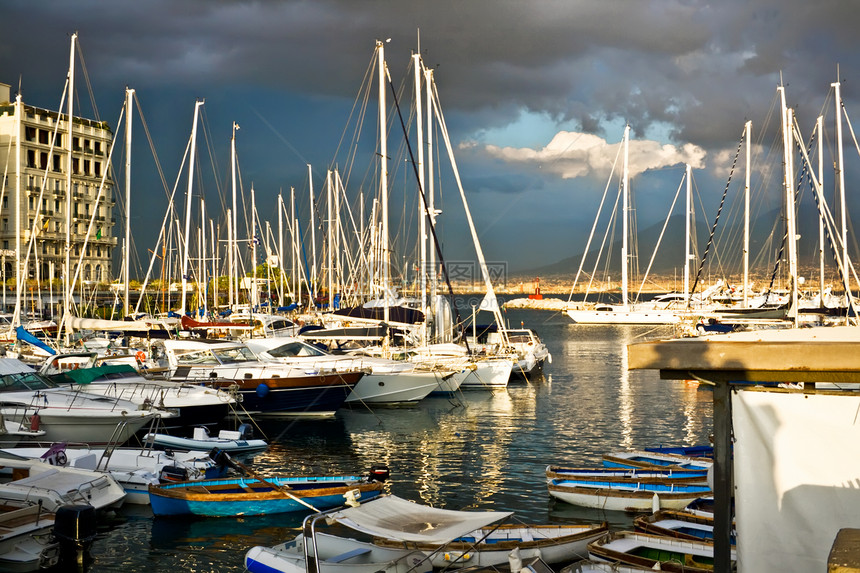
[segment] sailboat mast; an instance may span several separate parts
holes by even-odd
[[[309,280],[310,308],[314,308],[314,300],[316,296],[317,266],[317,258],[315,234],[314,199],[312,171],[311,164],[308,164],[309,198],[309,209],[311,233],[312,253],[312,268]]]
[[[237,181],[236,132],[240,126],[234,121],[232,126],[231,147],[231,173],[232,195],[232,220],[228,222],[228,280],[229,286],[228,303],[232,310],[238,302],[238,293],[236,265],[236,250],[237,228],[236,220],[237,208]]]
[[[183,243],[182,282],[182,298],[180,306],[180,314],[184,315],[186,311],[186,297],[188,286],[189,242],[192,204],[193,180],[196,151],[196,140],[199,110],[203,103],[202,99],[195,102],[195,111],[193,121],[189,160],[188,184],[186,205],[185,224]]]
[[[388,297],[390,257],[389,242],[389,222],[387,174],[387,135],[386,131],[387,125],[385,87],[386,72],[384,54],[384,44],[377,40],[378,59],[379,109],[380,153],[380,199],[382,210],[382,235],[381,239],[382,261],[382,281],[384,305],[384,322],[388,325],[390,318],[390,313]],[[389,338],[386,333],[386,344]]]
[[[746,160],[745,171],[744,201],[744,231],[743,260],[744,269],[743,288],[743,307],[748,309],[749,303],[749,262],[750,240],[749,234],[750,218],[750,187],[751,167],[752,121],[747,121],[745,125],[746,139],[747,137],[745,162]]]
[[[123,263],[124,297],[124,316],[128,316],[130,312],[130,295],[129,291],[130,273],[130,207],[131,185],[131,161],[132,139],[132,100],[134,93],[133,89],[126,88],[126,150],[125,173],[125,239]]]
[[[630,127],[626,124],[624,134],[624,157],[622,187],[623,203],[622,246],[621,253],[622,273],[621,288],[622,302],[625,312],[628,306],[628,231],[629,191],[629,168],[628,164],[629,156],[629,135]]]
[[[331,170],[328,169],[326,179],[326,194],[327,212],[326,229],[327,233],[326,244],[326,253],[328,288],[328,306],[329,310],[333,310],[333,298],[334,294],[333,287],[333,246],[333,218],[332,213],[333,207]]]
[[[66,331],[69,331],[68,322],[70,315],[70,303],[72,295],[70,291],[71,285],[71,260],[70,256],[71,250],[71,226],[72,192],[73,152],[73,123],[74,79],[75,69],[74,58],[77,36],[75,32],[71,38],[71,45],[68,77],[69,81],[68,87],[69,93],[67,110],[68,132],[68,151],[66,189],[66,220],[64,290],[64,320],[66,324]],[[18,227],[16,251],[20,257],[20,203],[19,206],[19,214],[16,223]],[[18,284],[21,285],[23,280],[20,258],[18,262]],[[20,309],[20,294],[18,302]]]
[[[426,195],[424,171],[423,116],[422,110],[421,73],[422,67],[420,53],[415,53],[413,57],[414,85],[416,116],[417,159],[418,163],[417,168],[420,188]],[[419,216],[420,226],[419,230],[420,250],[419,270],[420,274],[421,309],[426,317],[427,309],[427,295],[426,291],[427,283],[427,239],[425,207],[419,200]],[[422,342],[426,345],[426,319],[422,329]]]
[[[250,236],[252,247],[252,257],[251,266],[252,278],[250,288],[251,288],[250,305],[252,313],[256,309],[258,302],[257,273],[256,271],[257,265],[257,247],[258,239],[256,233],[257,222],[256,220],[255,191],[252,183],[251,190],[251,231]]]
[[[435,207],[433,147],[433,124],[432,99],[433,69],[426,69],[424,73],[425,75],[425,82],[427,118],[427,128],[426,132],[427,146],[427,171],[426,192],[428,207],[430,214],[430,224],[435,227],[436,213]],[[436,273],[436,253],[435,248],[429,248],[429,260],[427,265],[430,276],[430,305],[435,307],[437,294]]]
[[[825,234],[823,217],[819,216],[819,237],[818,241],[819,245],[819,306],[824,308],[825,271],[824,248]],[[816,126],[818,134],[818,173],[819,185],[823,187],[824,167],[824,156],[823,123],[824,119],[822,115],[818,115]]]
[[[831,84],[834,89],[834,99],[836,111],[837,164],[837,175],[839,190],[842,251],[843,279],[845,296],[849,307],[851,294],[850,287],[850,280],[848,272],[849,266],[847,239],[847,226],[844,169],[842,121],[842,110],[841,83],[838,81]]]
[[[789,267],[789,276],[791,291],[791,308],[789,316],[794,319],[795,327],[797,323],[797,304],[798,294],[796,250],[796,239],[793,186],[793,129],[793,117],[792,110],[788,109],[786,105],[785,91],[783,86],[779,86],[781,105],[783,132],[784,160],[784,185],[788,249]]]
[[[689,292],[690,288],[689,282],[690,260],[691,214],[691,197],[692,193],[691,176],[691,166],[687,162],[686,168],[685,218],[685,247],[684,270],[684,294],[689,303],[692,299],[692,293]]]
[[[278,198],[278,259],[279,281],[279,306],[283,306],[284,300],[284,256],[283,233],[283,220],[285,208],[282,193],[279,191]]]

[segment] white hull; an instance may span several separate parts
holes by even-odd
[[[465,379],[460,386],[461,389],[502,389],[506,388],[510,379],[514,364],[511,360],[503,359],[491,359],[476,362],[476,369],[469,372]]]
[[[123,487],[111,476],[91,471],[51,466],[42,462],[27,460],[3,460],[4,467],[27,473],[26,477],[0,485],[0,497],[22,501],[41,501],[43,508],[54,512],[60,507],[67,504],[88,504],[98,510],[118,507],[122,505],[125,495]]]
[[[616,310],[568,310],[567,314],[576,324],[674,324],[680,322],[681,318],[679,314],[672,311],[657,310],[625,311],[617,308]]]
[[[353,388],[346,402],[351,404],[392,405],[402,404],[401,405],[417,403],[438,387],[438,379],[445,373],[439,373],[428,371],[409,371],[380,374],[366,374]]]
[[[638,484],[632,483],[629,488],[625,485],[608,487],[596,486],[592,487],[579,483],[568,485],[551,483],[548,487],[551,496],[567,503],[583,507],[612,511],[635,512],[649,512],[661,509],[682,509],[693,500],[711,492],[705,491],[707,486],[698,487],[699,491],[684,490],[680,485],[678,491],[663,491],[657,492],[647,489],[639,489]]]
[[[134,411],[124,414],[120,412],[80,411],[52,411],[52,409],[42,409],[37,411],[40,418],[38,428],[46,433],[20,442],[25,443],[29,441],[54,442],[73,442],[97,445],[104,445],[112,442],[122,444],[130,439],[135,433],[149,423],[155,415],[140,411]],[[25,416],[19,409],[3,409],[2,414],[6,420],[26,426],[30,426],[30,417],[33,412],[27,412]]]
[[[431,393],[431,395],[449,395],[457,392],[466,378],[471,372],[471,370],[461,370],[448,375],[438,375],[436,388]]]

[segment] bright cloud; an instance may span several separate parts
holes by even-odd
[[[510,164],[531,165],[566,179],[581,177],[605,177],[610,173],[614,165],[621,166],[621,142],[610,143],[596,135],[585,133],[562,131],[555,135],[547,145],[540,149],[507,147],[488,145],[483,146],[483,151],[490,156]],[[650,140],[631,140],[629,146],[629,171],[631,177],[649,170],[681,164],[690,163],[694,169],[703,169],[706,152],[702,147],[691,144],[677,146]]]

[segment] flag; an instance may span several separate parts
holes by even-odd
[[[102,237],[102,232],[100,228],[97,231],[96,235],[96,239],[101,239]]]
[[[51,220],[46,218],[43,225],[43,230],[47,231],[49,227],[50,221]]]

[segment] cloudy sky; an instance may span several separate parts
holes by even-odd
[[[116,126],[126,86],[134,88],[169,187],[177,179],[197,97],[205,99],[206,143],[200,143],[209,169],[222,187],[227,180],[231,126],[238,122],[237,144],[244,188],[254,185],[259,210],[274,214],[276,193],[297,189],[300,211],[307,213],[308,163],[314,167],[314,188],[321,188],[328,165],[346,166],[355,108],[379,38],[385,41],[387,64],[397,87],[411,82],[410,55],[419,49],[426,66],[433,68],[451,139],[487,259],[507,262],[512,270],[536,268],[579,252],[585,243],[627,122],[631,127],[630,164],[640,229],[663,220],[688,162],[692,165],[704,221],[713,219],[747,120],[752,120],[758,158],[773,154],[778,108],[776,87],[783,81],[789,106],[795,109],[801,131],[808,138],[819,114],[826,114],[826,138],[835,132],[832,87],[839,71],[846,112],[860,110],[860,44],[856,35],[860,3],[831,0],[725,0],[719,3],[693,0],[319,0],[315,1],[149,0],[4,0],[0,22],[0,81],[21,89],[25,103],[57,109],[68,68],[70,35],[77,30],[83,62],[78,64],[77,109],[91,114],[89,84],[101,118]],[[139,253],[150,247],[167,203],[142,128],[136,126],[132,223]],[[442,181],[443,235],[446,257],[463,260],[473,256],[454,183]],[[374,167],[355,158],[346,192],[354,201]],[[391,194],[416,193],[398,166]],[[368,126],[375,122],[376,85],[369,90]],[[846,145],[849,175],[858,155],[852,142]],[[390,147],[401,148],[403,137],[392,130]],[[392,232],[410,233],[413,218]],[[361,145],[376,132],[369,127]]]

